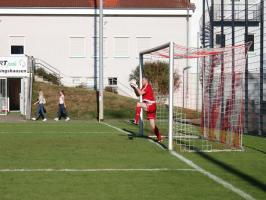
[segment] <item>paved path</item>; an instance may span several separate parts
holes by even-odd
[[[5,115],[0,115],[0,123],[3,122],[21,122],[26,121],[23,116],[20,115],[20,113],[9,113],[8,115],[4,116]]]

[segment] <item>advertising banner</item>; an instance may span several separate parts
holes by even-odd
[[[23,56],[24,57],[0,57],[0,77],[25,77],[28,75],[27,62],[27,57]]]

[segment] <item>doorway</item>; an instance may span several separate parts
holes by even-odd
[[[8,105],[7,90],[7,79],[5,78],[0,78],[0,115],[7,115],[8,109]]]
[[[10,111],[20,111],[20,102],[21,84],[21,78],[8,78],[7,83],[8,89],[9,105]]]

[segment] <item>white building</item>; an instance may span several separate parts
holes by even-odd
[[[69,86],[86,85],[91,87],[95,87],[95,82],[98,72],[98,65],[97,61],[98,53],[98,10],[94,0],[22,0],[20,1],[12,0],[0,1],[0,57],[16,56],[23,54],[29,55],[38,59],[40,63],[51,69],[55,69],[62,77],[62,83]],[[172,0],[105,0],[104,19],[104,69],[105,85],[117,85],[120,93],[126,95],[131,93],[131,90],[127,87],[129,75],[134,68],[138,65],[138,52],[145,49],[170,41],[174,41],[182,45],[186,46],[187,42],[187,22],[186,18],[188,9],[191,17],[195,8],[188,0],[182,0],[178,1]]]

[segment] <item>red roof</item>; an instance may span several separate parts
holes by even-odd
[[[81,8],[87,7],[94,8],[98,6],[98,4],[99,0],[0,0],[0,7],[52,7],[59,8],[57,7],[72,8]],[[104,4],[105,8],[167,8],[171,9],[176,8],[185,8],[189,7],[194,8],[194,4],[190,4],[190,0],[104,0]]]

